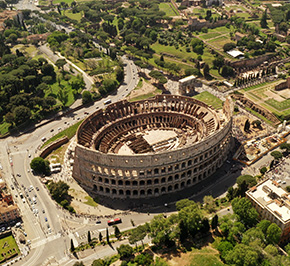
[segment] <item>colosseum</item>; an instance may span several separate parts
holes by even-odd
[[[137,199],[157,197],[161,195],[177,192],[194,185],[212,175],[225,161],[231,146],[231,136],[233,104],[230,98],[226,99],[222,110],[216,111],[202,102],[188,97],[169,95],[159,95],[151,99],[133,102],[125,100],[110,104],[105,110],[99,110],[85,119],[78,129],[73,172],[73,177],[87,190],[101,196],[105,196],[117,199],[123,199],[130,198]]]

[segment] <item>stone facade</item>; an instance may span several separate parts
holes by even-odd
[[[281,90],[285,89],[290,88],[290,77],[288,77],[286,81],[279,84],[275,86],[275,90]]]
[[[218,113],[203,103],[192,98],[168,95],[159,95],[154,98],[147,100],[130,103],[126,100],[109,105],[106,110],[100,110],[88,117],[80,126],[77,133],[77,145],[75,151],[73,177],[85,188],[101,196],[106,196],[119,199],[132,198],[148,198],[179,191],[187,187],[192,186],[213,174],[226,160],[231,144],[231,136],[233,104],[230,98],[226,100],[223,110]],[[169,129],[184,132],[180,135],[190,138],[197,136],[196,141],[182,145],[174,149],[158,151],[152,151],[150,147],[145,151],[131,155],[122,155],[111,152],[117,150],[120,141],[128,142],[128,135],[138,134],[144,129]]]
[[[178,91],[179,89],[179,94],[185,96],[189,96],[193,95],[195,91],[195,87],[201,87],[202,85],[202,83],[198,80],[196,76],[190,75],[192,76],[189,76],[179,80],[179,84]]]
[[[200,19],[197,17],[190,17],[189,19],[188,26],[190,30],[196,30],[198,31],[205,27],[208,28],[214,28],[224,26],[230,21],[226,19],[218,20],[215,22],[211,22],[204,19]]]

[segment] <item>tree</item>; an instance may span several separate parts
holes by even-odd
[[[221,74],[223,77],[227,77],[234,76],[234,71],[232,67],[227,65],[225,65],[222,67]]]
[[[117,247],[118,254],[119,254],[121,259],[125,259],[130,258],[133,254],[134,253],[133,249],[130,245],[126,244],[122,244],[118,249]]]
[[[267,8],[264,13],[262,15],[260,22],[261,27],[264,28],[268,28],[267,17]]]
[[[279,226],[274,223],[272,223],[267,229],[266,233],[266,237],[269,244],[278,244],[280,240],[282,232],[282,231]]]
[[[244,128],[244,132],[249,132],[250,127],[250,123],[248,119],[245,121]]]
[[[285,142],[280,145],[280,149],[282,149],[286,151],[288,154],[290,150],[290,144],[286,142]]]
[[[290,186],[286,186],[286,191],[289,192],[290,192]]]
[[[212,230],[216,229],[218,225],[218,215],[217,214],[212,218],[211,222],[211,226]]]
[[[40,157],[37,157],[33,159],[30,164],[31,169],[37,174],[49,174],[50,170],[49,165],[49,161],[45,160],[44,159]]]
[[[239,266],[252,266],[259,265],[259,253],[252,247],[242,244],[237,244],[234,248],[233,250],[229,251],[225,257],[225,260],[227,264]]]
[[[82,94],[82,103],[85,104],[92,102],[92,94],[88,91],[84,91]]]
[[[179,211],[184,208],[189,206],[197,204],[193,201],[188,199],[183,199],[176,202],[176,207],[177,211]]]
[[[143,266],[148,266],[153,265],[152,263],[154,262],[153,255],[151,254],[146,253],[142,253],[138,255],[134,258],[134,262],[138,265]]]
[[[243,222],[245,225],[246,226],[251,226],[255,225],[257,221],[258,215],[257,211],[253,208],[249,199],[245,198],[240,198],[242,199],[236,198],[232,200],[232,205],[234,213],[238,216],[239,221]]]
[[[130,244],[134,244],[138,242],[139,241],[143,241],[143,240],[147,234],[146,229],[146,225],[142,226],[143,225],[139,226],[131,231],[131,233],[129,237],[129,242]]]
[[[261,247],[265,247],[266,241],[265,237],[261,229],[257,228],[258,227],[253,227],[248,230],[243,234],[242,243],[247,245],[251,245],[253,243],[257,244]]]
[[[64,200],[68,198],[69,198],[68,192],[69,188],[69,185],[62,181],[55,182],[52,181],[48,184],[48,188],[51,194],[52,198],[58,202],[59,203]]]
[[[190,45],[191,45],[193,52],[194,52],[201,55],[203,54],[204,46],[204,45],[203,41],[196,38],[193,38],[191,41]]]
[[[92,239],[91,238],[91,234],[89,230],[88,233],[88,243],[91,243]]]
[[[266,167],[262,167],[260,170],[260,172],[263,176],[267,171],[267,168]]]
[[[103,259],[96,259],[98,260],[94,260],[91,266],[106,266],[107,265]]]
[[[76,262],[72,265],[75,266],[85,266],[83,262],[81,260],[80,262]]]
[[[8,123],[13,124],[14,122],[14,117],[13,113],[9,112],[5,115],[5,121]]]
[[[203,71],[204,75],[204,77],[209,77],[210,76],[209,69],[210,71],[209,66],[207,63],[204,65]]]
[[[75,251],[74,242],[73,244],[73,239],[71,239],[71,246],[70,251],[73,253]]]
[[[102,242],[103,237],[101,232],[99,232],[99,241]]]
[[[226,241],[222,241],[219,243],[217,248],[220,253],[222,259],[226,259],[225,258],[229,251],[231,251],[233,249],[233,245],[230,242]]]
[[[210,212],[210,213],[215,211],[215,207],[216,207],[214,198],[210,195],[206,195],[208,196],[204,196],[203,200],[205,209]]]
[[[119,239],[120,239],[122,234],[121,233],[118,227],[116,226],[114,226],[114,230],[115,232],[114,233],[116,238]]]
[[[251,187],[255,186],[257,183],[256,178],[250,175],[242,175],[238,177],[236,181],[239,187],[240,185],[241,187],[242,182],[245,181],[247,185],[248,188]]]
[[[280,160],[283,156],[281,152],[278,151],[274,151],[269,154],[274,157],[275,160]]]
[[[224,52],[230,51],[231,50],[235,48],[236,46],[236,44],[232,42],[224,44],[223,48]]]
[[[29,121],[29,120],[31,116],[31,112],[29,108],[25,106],[22,105],[17,107],[13,110],[14,119],[16,124],[21,124],[25,122]]]
[[[268,220],[263,220],[259,222],[256,227],[260,229],[261,229],[261,230],[265,236],[268,228],[271,224],[272,223]]]
[[[67,62],[66,63],[66,59],[58,59],[55,63],[55,64],[58,68],[62,70],[63,73],[64,71],[64,67]]]

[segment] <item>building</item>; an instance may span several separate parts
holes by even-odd
[[[237,59],[240,59],[244,58],[244,53],[238,50],[234,49],[233,50],[227,51],[227,55],[228,54],[233,57]]]
[[[290,77],[288,77],[285,82],[283,82],[275,86],[275,89],[276,91],[290,88]]]
[[[282,243],[290,239],[290,194],[283,190],[277,181],[267,179],[253,187],[246,192],[246,197],[249,198],[255,208],[259,214],[260,219],[267,219],[276,224],[280,227],[282,231],[282,235],[280,241]]]
[[[95,194],[112,198],[121,199],[134,198],[132,199],[150,198],[181,191],[196,184],[212,175],[225,161],[232,144],[231,138],[233,103],[230,97],[226,100],[222,110],[216,111],[204,103],[192,98],[172,95],[157,95],[156,97],[141,101],[131,102],[124,100],[111,104],[104,110],[98,110],[83,121],[77,132],[77,144],[75,150],[73,172],[73,176],[83,188]]]
[[[0,224],[3,223],[5,223],[18,219],[20,216],[19,210],[16,204],[14,204],[12,196],[8,191],[7,191],[5,182],[3,186],[3,182],[0,182],[1,183],[0,202]]]

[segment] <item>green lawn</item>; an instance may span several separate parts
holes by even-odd
[[[67,10],[63,11],[65,16],[69,17],[70,19],[77,20],[79,23],[82,17],[82,13],[80,12],[76,13],[72,13],[72,11],[70,10]]]
[[[4,135],[10,131],[8,130],[10,126],[10,124],[5,122],[4,122],[0,124],[0,135]]]
[[[66,136],[70,139],[75,135],[77,130],[79,126],[83,120],[80,121],[66,129],[53,136],[53,137],[49,139],[43,144],[41,148],[45,147],[46,146],[50,143],[65,136]]]
[[[143,100],[153,97],[158,94],[161,94],[162,92],[161,90],[157,89],[152,93],[150,93],[138,96],[128,100],[130,101],[128,102],[131,102]]]
[[[171,3],[160,3],[159,5],[159,9],[167,14],[165,15],[167,16],[178,16],[179,14],[177,10],[176,10]]]
[[[17,254],[19,253],[19,249],[13,236],[11,235],[4,238],[0,239],[0,261],[5,260],[3,259],[8,258],[15,254]]]
[[[199,37],[205,40],[217,37],[221,34],[217,32],[211,32],[209,33],[200,35]]]
[[[94,199],[89,196],[87,196],[84,198],[88,201],[84,202],[84,203],[88,205],[93,207],[97,207],[99,205],[93,200]]]
[[[220,49],[223,48],[224,44],[231,42],[230,38],[226,36],[221,36],[216,38],[215,38],[208,41],[210,43],[216,47]]]
[[[219,255],[211,254],[194,254],[194,253],[189,257],[191,257],[190,264],[187,265],[192,266],[221,266],[226,265],[219,259]]]
[[[207,91],[205,91],[199,94],[192,97],[203,102],[211,106],[216,109],[221,109],[223,105],[223,101],[218,98]]]
[[[270,99],[264,102],[271,106],[275,108],[280,111],[282,111],[286,109],[290,108],[290,99],[285,100],[281,102],[277,101],[273,99]]]

